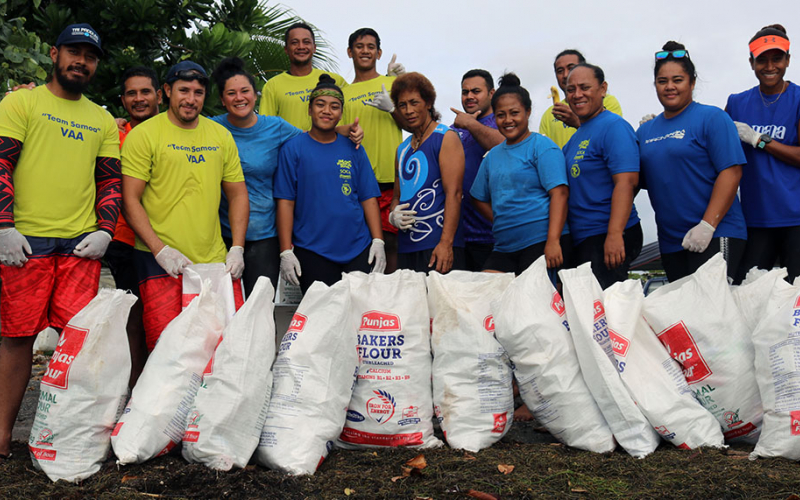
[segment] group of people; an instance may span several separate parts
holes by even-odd
[[[393,57],[384,76],[376,68],[382,56],[380,36],[370,27],[352,33],[346,49],[356,71],[353,83],[313,67],[315,36],[312,27],[298,22],[287,29],[284,42],[291,68],[265,83],[259,100],[255,82],[240,59],[226,57],[210,75],[195,62],[183,61],[169,68],[162,86],[152,68],[130,67],[120,81],[122,103],[129,116],[121,131],[110,114],[83,96],[103,55],[99,34],[88,24],[68,25],[51,48],[52,77],[45,86],[13,92],[0,102],[0,317],[0,461],[9,456],[11,432],[30,373],[34,335],[48,326],[59,329],[97,294],[101,257],[105,257],[119,287],[135,291],[141,298],[128,323],[133,385],[162,330],[181,310],[181,273],[188,264],[222,262],[248,294],[259,276],[267,276],[276,287],[279,275],[306,290],[315,280],[332,284],[348,271],[391,272],[398,268],[446,273],[452,269],[520,273],[542,255],[551,271],[588,262],[603,288],[623,279],[642,246],[642,229],[633,201],[638,189],[647,189],[655,212],[662,260],[670,281],[688,275],[718,251],[725,254],[731,279],[739,282],[750,267],[786,266],[792,280],[800,271],[800,200],[795,194],[800,186],[800,90],[784,78],[790,59],[787,31],[777,24],[760,30],[749,43],[750,61],[759,85],[729,98],[725,111],[692,100],[697,73],[686,47],[670,41],[654,56],[654,84],[664,112],[644,119],[637,131],[621,117],[621,105],[608,91],[604,73],[575,50],[565,50],[554,58],[555,77],[565,99],[553,88],[553,105],[542,117],[538,134],[529,128],[532,100],[515,73],[504,74],[497,89],[489,72],[474,68],[461,79],[462,105],[450,127],[441,122],[433,84],[419,72],[409,72]],[[227,113],[208,119],[201,115],[212,79]]]

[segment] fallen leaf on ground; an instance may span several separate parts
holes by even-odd
[[[428,466],[424,455],[420,453],[419,455],[407,461],[406,465],[411,467],[415,469],[423,469]]]
[[[799,496],[795,494],[790,494],[792,495],[788,496],[786,500],[800,500],[800,496]]]
[[[467,496],[481,500],[497,500],[498,498],[496,496],[476,490],[471,489],[467,491]]]
[[[139,477],[137,476],[126,475],[122,477],[121,482],[121,483],[125,483],[132,480],[139,479]]]
[[[350,488],[345,488],[344,491],[345,495],[348,496],[352,495],[356,491]]]
[[[506,475],[511,473],[514,469],[515,467],[512,465],[499,464],[498,466],[498,470],[502,473]]]
[[[572,487],[571,492],[578,493],[587,493],[587,490],[586,490],[582,488],[573,488]]]
[[[405,475],[401,475],[403,476],[396,476],[391,478],[392,483],[393,482],[397,482],[399,480],[404,479],[409,476]]]
[[[472,455],[468,454],[470,453],[465,453],[463,457],[466,460],[476,460],[476,457]]]

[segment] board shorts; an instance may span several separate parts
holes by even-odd
[[[97,295],[101,268],[101,261],[78,257],[73,254],[74,247],[86,237],[87,233],[72,239],[37,237],[26,237],[33,252],[22,267],[0,265],[0,277],[2,284],[0,291],[0,330],[3,337],[26,337],[35,335],[48,327],[63,329],[66,324]]]

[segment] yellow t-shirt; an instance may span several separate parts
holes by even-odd
[[[350,84],[343,89],[345,103],[341,123],[352,123],[358,116],[360,125],[364,131],[362,145],[365,149],[377,179],[378,183],[393,183],[395,179],[394,161],[397,148],[402,141],[402,133],[391,114],[373,107],[364,104],[364,100],[369,100],[382,91],[382,84],[389,91],[396,77],[380,76],[367,81]]]
[[[561,148],[563,148],[577,129],[567,126],[555,117],[552,112],[554,106],[550,106],[541,118],[539,129],[539,133],[546,136],[555,142]],[[622,117],[622,110],[619,102],[614,96],[607,94],[604,99],[603,103],[606,109]]]
[[[309,75],[299,77],[290,75],[287,71],[269,79],[263,88],[259,110],[259,114],[267,116],[279,116],[301,130],[308,131],[311,127],[311,121],[308,111],[309,106],[308,99],[310,93],[318,84],[320,75],[324,73],[329,74],[340,88],[344,88],[347,84],[342,77],[335,73],[313,68]]]
[[[166,111],[138,125],[128,135],[122,148],[122,174],[147,182],[141,201],[155,232],[164,243],[178,250],[195,263],[225,262],[226,248],[221,236],[219,213],[222,182],[245,182],[236,145],[229,131],[222,126],[201,116],[197,127],[191,130],[183,129],[171,123]],[[137,250],[149,251],[145,244],[137,237],[135,246]]]
[[[119,136],[115,122],[108,112],[83,96],[76,101],[56,97],[45,85],[31,90],[21,90],[8,95],[0,103],[0,136],[16,139],[23,143],[23,148],[13,174],[15,226],[23,235],[37,237],[73,238],[88,232],[97,230],[95,168],[97,157],[119,158]]]

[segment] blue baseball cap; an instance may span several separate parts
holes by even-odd
[[[165,83],[170,84],[188,74],[198,73],[207,82],[208,76],[203,67],[196,63],[188,60],[184,60],[172,66],[166,74]]]
[[[94,46],[102,56],[104,53],[101,47],[101,41],[99,36],[95,30],[87,23],[81,23],[79,24],[73,24],[68,26],[62,31],[57,40],[55,46],[78,44],[84,43]]]

